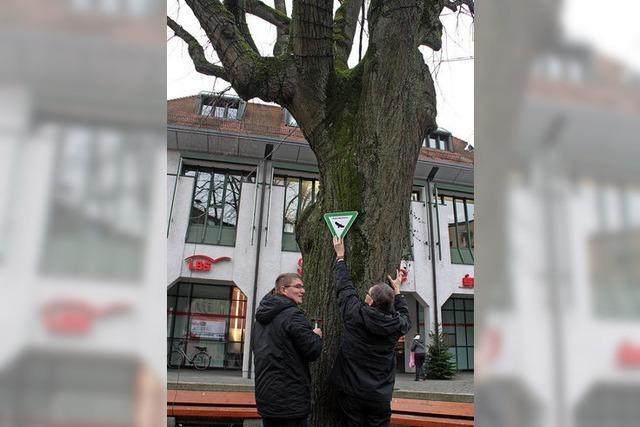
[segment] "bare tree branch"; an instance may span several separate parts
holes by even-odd
[[[230,82],[238,94],[246,100],[256,96],[257,88],[265,82],[256,80],[255,73],[258,62],[261,58],[251,47],[242,35],[235,22],[232,14],[217,0],[185,0],[186,4],[190,7],[211,42],[230,78]]]
[[[335,42],[334,48],[335,58],[335,63],[336,67],[344,68],[348,67],[347,62],[353,45],[353,41],[358,21],[359,12],[362,6],[361,0],[344,0],[341,5],[337,10],[335,14],[333,28],[333,34]]]
[[[179,24],[169,17],[167,17],[167,25],[174,31],[175,35],[182,39],[188,46],[188,52],[194,64],[196,71],[203,74],[215,76],[223,79],[229,82],[229,76],[224,68],[213,64],[206,59],[203,48],[197,40]]]
[[[461,10],[463,5],[466,5],[471,15],[474,16],[474,0],[441,0],[433,2],[426,1],[421,21],[422,30],[424,37],[421,44],[425,45],[436,51],[440,50],[442,46],[443,27],[440,21],[440,14],[446,7],[454,12]]]
[[[284,13],[265,4],[259,0],[245,0],[246,12],[258,17],[272,24],[280,29],[288,29],[290,22],[290,18]]]
[[[256,97],[268,102],[276,102],[286,107],[291,100],[295,91],[294,83],[297,72],[292,57],[262,57],[251,47],[236,24],[233,14],[218,0],[185,0],[186,4],[190,7],[212,44],[224,69],[205,67],[201,68],[228,81],[239,96],[246,100]],[[191,46],[195,39],[168,17],[168,25],[175,30],[182,31],[183,39]],[[201,46],[193,44],[195,59],[199,61],[204,57]]]
[[[273,55],[276,56],[280,55],[286,52],[288,48],[289,42],[289,37],[288,26],[287,29],[281,28],[277,28],[277,39],[273,49]],[[285,0],[274,0],[275,9],[286,16],[287,15],[286,4]]]
[[[474,0],[445,0],[445,2],[444,6],[454,12],[456,12],[460,6],[465,5],[466,5],[472,15],[474,15],[475,14],[474,9]]]
[[[252,49],[257,53],[258,51],[257,47],[250,32],[250,30],[246,21],[245,8],[245,0],[224,0],[224,4],[227,9],[233,14],[236,24],[242,35]]]

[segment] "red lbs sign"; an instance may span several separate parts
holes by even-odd
[[[636,367],[636,368],[640,366],[640,345],[635,345],[626,339],[618,348],[617,355],[617,362],[619,367]]]
[[[187,263],[189,270],[194,271],[210,271],[211,265],[223,261],[230,261],[232,258],[224,256],[222,257],[214,258],[204,255],[193,255],[184,259]]]
[[[99,318],[106,317],[118,313],[130,311],[130,305],[123,303],[114,303],[98,306],[91,302],[78,299],[68,298],[61,298],[50,301],[41,308],[41,318],[47,330],[53,333],[80,334],[88,334],[91,330],[95,321]]]
[[[474,277],[472,277],[468,274],[465,274],[465,275],[462,280],[462,287],[467,288],[474,288]]]

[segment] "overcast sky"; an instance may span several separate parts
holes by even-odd
[[[566,0],[562,15],[562,22],[565,29],[565,33],[569,38],[579,40],[587,43],[597,50],[619,61],[640,72],[640,27],[637,22],[640,15],[640,1],[625,2],[623,6],[613,11],[609,10],[601,1],[591,0]]]
[[[474,140],[473,125],[474,104],[473,93],[474,89],[473,74],[473,26],[471,18],[465,15],[459,15],[446,10],[441,18],[445,27],[442,51],[434,52],[425,47],[421,48],[426,60],[432,71],[436,88],[438,107],[437,125],[448,130],[458,137],[473,144]],[[225,89],[228,84],[212,77],[201,75],[195,71],[184,43],[175,37],[168,41],[167,50],[167,98],[171,99],[196,94],[202,91],[211,91]],[[275,28],[252,16],[247,16],[256,43],[261,52],[271,52],[276,38]],[[176,0],[169,0],[167,4],[168,14],[199,38],[203,33],[187,6],[183,5],[178,9]],[[352,50],[350,65],[357,63],[358,49],[357,43]],[[172,36],[173,32],[168,30],[168,37]],[[363,52],[367,47],[364,41]]]

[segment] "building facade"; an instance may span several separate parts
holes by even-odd
[[[167,258],[167,354],[179,348],[189,356],[181,365],[190,366],[188,358],[196,352],[196,346],[205,347],[212,357],[211,368],[242,370],[244,376],[250,376],[250,342],[253,307],[272,289],[278,273],[304,270],[304,264],[295,239],[294,225],[299,214],[314,200],[319,191],[316,161],[293,117],[280,107],[246,102],[232,96],[203,93],[168,101]],[[413,326],[407,337],[433,330],[437,322],[448,336],[459,370],[473,370],[473,270],[474,250],[473,149],[441,128],[426,139],[416,169],[411,207],[411,248],[406,249],[401,266],[407,271],[407,281],[402,287],[409,303]],[[408,366],[410,339],[402,339],[397,348],[398,372],[412,371]]]

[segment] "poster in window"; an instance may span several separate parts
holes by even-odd
[[[225,339],[226,333],[226,322],[223,320],[216,320],[201,318],[194,316],[191,321],[191,325],[190,334],[192,338],[209,339],[221,341]]]

